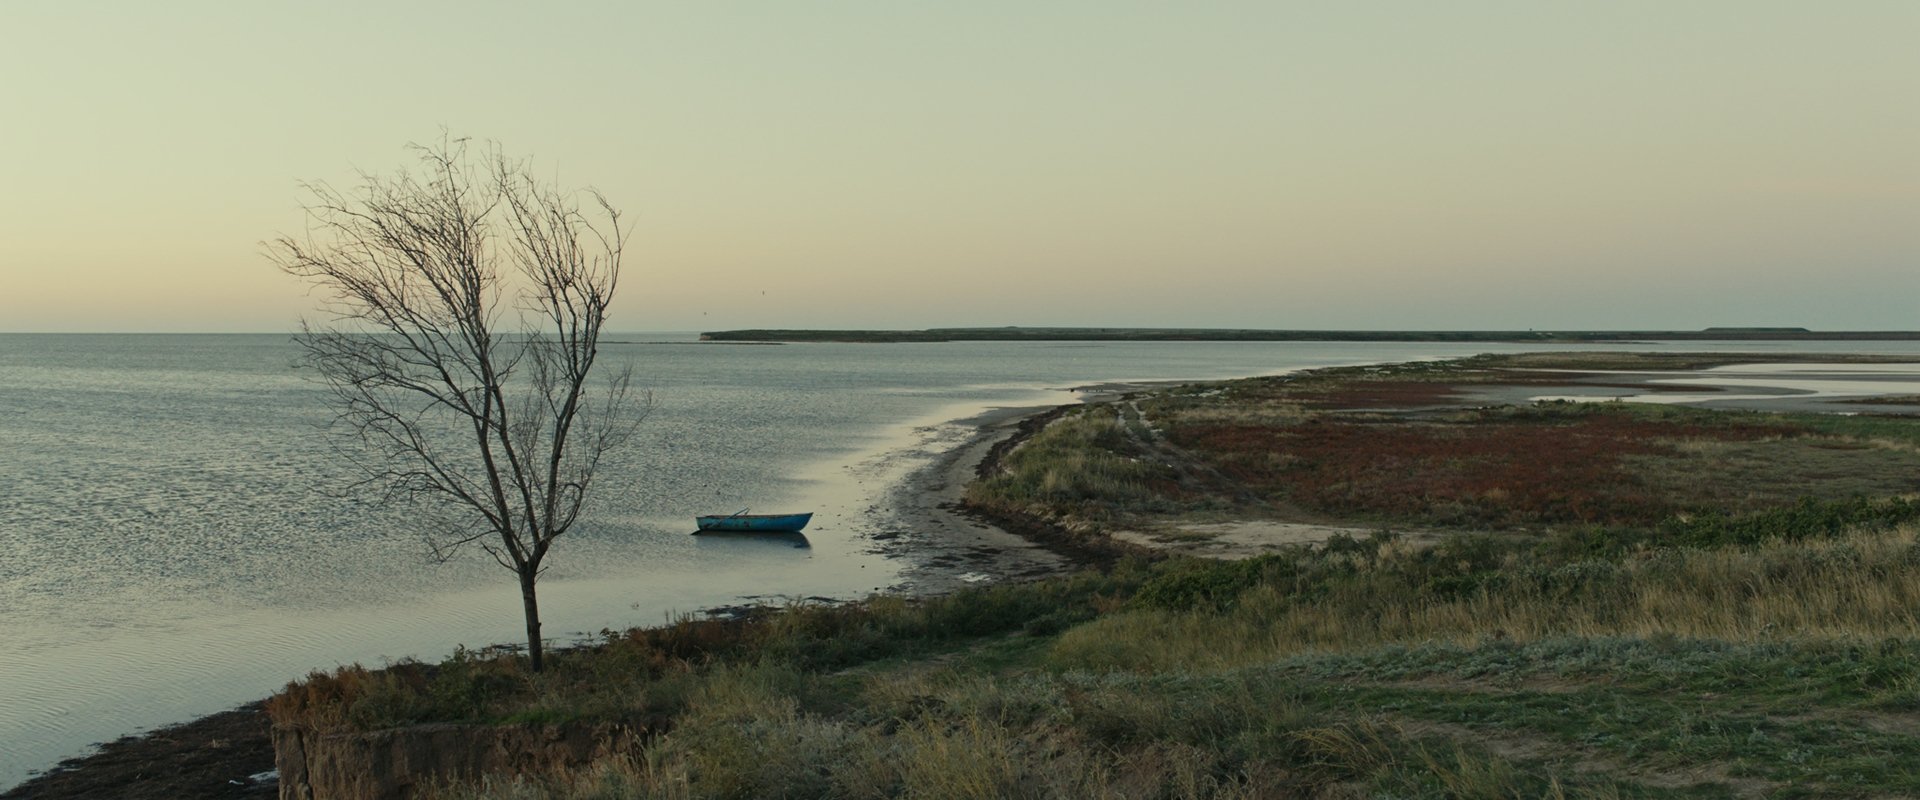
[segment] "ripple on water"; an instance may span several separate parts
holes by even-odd
[[[0,788],[93,742],[255,699],[309,668],[518,639],[517,596],[501,569],[480,557],[429,567],[419,540],[419,513],[333,494],[351,478],[319,431],[330,415],[318,391],[288,368],[294,355],[284,336],[4,336],[0,342],[0,543],[0,769]],[[1501,346],[1114,343],[1063,348],[999,343],[958,343],[927,347],[794,346],[781,348],[620,346],[607,357],[631,364],[659,403],[631,446],[608,460],[590,517],[558,550],[542,594],[550,631],[657,622],[665,609],[719,606],[744,593],[849,596],[888,582],[888,566],[865,552],[859,515],[894,472],[884,459],[868,463],[858,454],[896,446],[924,456],[949,444],[954,429],[934,426],[889,444],[881,433],[960,405],[1033,402],[1042,388],[1143,377],[1200,379],[1323,365],[1405,360],[1503,350]],[[684,536],[694,513],[799,503],[818,505],[820,532],[806,549]]]

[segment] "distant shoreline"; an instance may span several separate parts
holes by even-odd
[[[1920,331],[1818,331],[1794,327],[1715,327],[1689,331],[1562,331],[1440,330],[1418,331],[1369,330],[1278,330],[1210,328],[1126,328],[1006,327],[998,328],[938,328],[919,330],[858,330],[750,329],[702,332],[699,341],[723,343],[828,342],[857,343],[893,343],[983,341],[1214,341],[1302,342],[1478,342],[1501,343],[1619,343],[1643,341],[1920,341]]]
[[[895,512],[912,522],[913,530],[876,542],[895,555],[915,561],[888,595],[935,596],[951,593],[973,583],[969,575],[991,574],[1002,581],[1016,581],[1066,573],[1102,559],[1103,553],[1088,547],[1109,547],[1115,552],[1157,551],[1204,555],[1216,539],[1159,541],[1139,534],[1114,544],[1086,544],[1044,520],[993,515],[964,503],[966,485],[1017,443],[1029,438],[1062,411],[1170,386],[1226,382],[1172,380],[1110,383],[1079,387],[1080,401],[1056,405],[993,408],[961,422],[975,427],[974,434],[908,476],[889,493]],[[12,787],[0,786],[0,800],[53,800],[96,796],[110,786],[131,797],[188,799],[273,796],[276,787],[249,779],[275,766],[267,734],[269,724],[257,701],[234,709],[123,737],[37,773]],[[1616,389],[1636,381],[1615,370],[1587,374],[1597,387]],[[1702,365],[1678,353],[1653,356],[1673,363],[1641,365],[1635,370],[1686,369]],[[1892,357],[1816,354],[1789,359],[1875,363]],[[1323,535],[1346,531],[1336,526],[1287,526],[1287,535]],[[1577,366],[1557,370],[1568,383],[1579,384]],[[709,615],[723,616],[745,606],[706,609]],[[1543,384],[1507,400],[1525,401],[1527,394],[1547,390]],[[1835,403],[1862,403],[1857,398]]]

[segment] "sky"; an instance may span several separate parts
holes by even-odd
[[[451,133],[495,141],[565,186],[599,188],[635,225],[612,327],[622,330],[1060,325],[1379,329],[1632,329],[1789,324],[1823,329],[1920,329],[1920,2],[1735,0],[1227,2],[616,2],[0,2],[0,331],[288,331],[318,300],[267,260],[261,242],[303,226],[301,180],[352,186],[356,170],[388,172],[407,162],[406,144]]]

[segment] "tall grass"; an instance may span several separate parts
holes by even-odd
[[[1078,410],[1057,420],[1005,456],[999,473],[968,486],[967,501],[988,507],[1085,524],[1112,520],[1125,512],[1175,509],[1181,491],[1177,476],[1169,467],[1143,457],[1128,432],[1126,421],[1111,408],[1101,406]]]
[[[562,797],[709,798],[1209,798],[1398,796],[1407,798],[1553,796],[1567,784],[1553,769],[1522,768],[1477,746],[1416,736],[1384,718],[1315,709],[1305,701],[1300,685],[1259,670],[1210,675],[1143,676],[1124,673],[1032,673],[1010,678],[972,676],[924,684],[930,692],[908,707],[838,718],[806,714],[774,695],[760,694],[769,681],[734,673],[718,679],[740,684],[697,700],[681,726],[636,759],[611,759],[558,774],[500,779],[441,791],[430,800],[543,800]]]
[[[1578,747],[1580,730],[1548,729],[1554,696],[1519,703],[1414,681],[1457,674],[1469,681],[1554,677],[1595,683],[1577,697],[1579,714],[1605,714],[1610,692],[1734,692],[1749,703],[1842,697],[1850,708],[1920,708],[1920,670],[1910,666],[1920,632],[1920,525],[1900,528],[1706,549],[1641,548],[1602,557],[1541,543],[1462,536],[1422,549],[1385,535],[1237,563],[1185,561],[1121,565],[1113,574],[988,589],[925,603],[881,598],[859,606],[801,606],[725,629],[742,647],[711,631],[614,637],[704,655],[652,680],[680,685],[672,727],[636,756],[616,757],[547,775],[500,778],[443,790],[439,797],[496,800],[575,797],[714,798],[804,797],[1231,798],[1304,795],[1428,797],[1613,796],[1624,790],[1596,773],[1564,772],[1550,759],[1488,750],[1465,733],[1403,728],[1402,721],[1463,719],[1550,733],[1549,754]],[[1799,745],[1706,732],[1700,752],[1775,758]],[[1679,714],[1667,700],[1635,696],[1635,715]],[[1652,732],[1606,745],[1609,754],[1669,741]],[[1071,607],[1059,635],[1018,633]],[[1030,654],[1009,670],[994,642]],[[1633,733],[1629,722],[1608,722],[1611,737]],[[1398,716],[1378,716],[1380,702],[1398,703]]]
[[[623,719],[637,715],[681,713],[703,692],[709,695],[739,681],[713,682],[741,664],[769,665],[751,674],[767,680],[801,671],[830,672],[874,661],[948,651],[974,638],[1014,631],[1056,631],[1084,621],[1132,594],[1149,575],[1148,566],[1137,562],[1121,562],[1104,572],[1087,572],[1042,582],[999,584],[935,598],[876,597],[853,604],[798,603],[746,619],[681,618],[665,626],[604,633],[603,641],[589,648],[552,652],[547,671],[531,673],[514,653],[460,651],[440,665],[403,661],[378,670],[354,665],[293,682],[266,703],[274,723],[321,731],[382,729],[424,722],[497,722]]]
[[[1241,591],[1223,611],[1218,603],[1183,609],[1141,604],[1063,633],[1048,656],[1060,668],[1158,671],[1231,668],[1313,651],[1337,651],[1400,642],[1473,642],[1499,638],[1523,641],[1565,636],[1671,636],[1745,642],[1795,638],[1867,641],[1920,637],[1920,526],[1908,525],[1890,532],[1860,532],[1829,539],[1777,540],[1752,548],[1643,550],[1617,561],[1597,558],[1544,564],[1523,562],[1516,550],[1459,547],[1430,554],[1390,546],[1337,555],[1296,554],[1264,561],[1262,578]],[[1240,573],[1247,565],[1220,567]],[[1142,593],[1162,591],[1152,583]]]

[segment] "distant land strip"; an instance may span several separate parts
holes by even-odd
[[[1713,327],[1690,331],[1404,331],[1382,330],[1294,330],[1161,328],[1002,327],[998,328],[937,328],[921,330],[840,330],[758,329],[702,332],[701,341],[724,342],[850,342],[875,343],[981,341],[1195,341],[1426,342],[1613,343],[1635,341],[1920,341],[1920,331],[1817,331],[1795,327]]]

